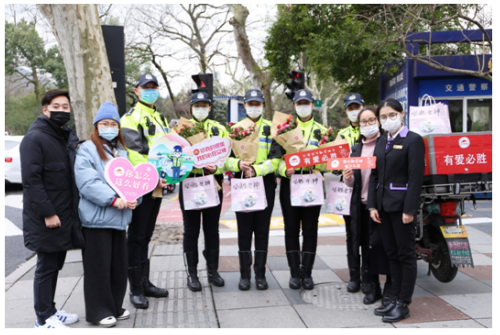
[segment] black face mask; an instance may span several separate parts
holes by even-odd
[[[50,120],[55,124],[60,127],[61,127],[68,123],[70,119],[70,114],[69,112],[51,111],[50,114]]]

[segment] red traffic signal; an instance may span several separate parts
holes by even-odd
[[[295,71],[297,70],[293,70],[288,73],[290,80],[291,81],[286,82],[286,87],[290,90],[285,92],[286,95],[288,99],[293,100],[293,97],[296,91],[305,88],[304,75],[304,74],[301,70]]]

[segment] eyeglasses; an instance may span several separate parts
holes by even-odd
[[[112,123],[106,122],[99,122],[98,124],[99,128],[105,129],[106,128],[110,128],[110,127],[114,129],[118,129],[119,128],[119,124],[116,122],[110,122]]]
[[[359,122],[361,126],[374,125],[377,123],[377,118],[371,118],[366,121],[364,120]]]
[[[394,120],[396,120],[399,115],[399,113],[394,112],[389,114],[389,119]],[[380,118],[381,121],[383,121],[387,120],[387,116],[385,115],[381,115]]]

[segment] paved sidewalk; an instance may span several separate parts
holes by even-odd
[[[256,290],[254,280],[250,291],[239,291],[237,287],[239,278],[238,249],[234,231],[221,223],[220,272],[227,284],[222,288],[210,287],[207,282],[204,259],[200,252],[203,248],[203,235],[199,238],[200,262],[199,266],[203,288],[201,292],[193,293],[187,289],[182,253],[182,222],[165,222],[167,216],[163,211],[175,213],[176,204],[175,195],[170,195],[163,204],[154,241],[151,245],[151,277],[153,284],[169,288],[169,298],[149,299],[150,307],[146,310],[138,310],[132,307],[127,295],[123,306],[132,312],[130,320],[118,322],[117,328],[173,328],[177,327],[230,328],[264,327],[269,328],[338,328],[342,327],[399,328],[411,327],[474,328],[492,328],[492,235],[487,230],[488,222],[483,225],[467,225],[469,233],[475,268],[461,268],[453,282],[445,284],[438,282],[434,277],[426,275],[428,267],[423,261],[418,261],[418,275],[413,302],[410,306],[411,318],[394,324],[385,324],[372,312],[379,304],[367,306],[362,303],[363,293],[350,294],[346,290],[348,278],[344,226],[337,223],[319,228],[318,248],[313,273],[316,288],[310,291],[288,289],[289,274],[282,229],[273,229],[270,237],[267,278],[270,288],[264,292]],[[32,328],[35,320],[32,282],[36,258],[32,258],[6,278],[5,304],[6,308],[5,327],[10,328]],[[80,315],[80,321],[71,327],[78,328],[99,328],[86,322],[83,295],[83,270],[80,250],[73,250],[68,253],[65,266],[60,274],[56,295],[56,303],[58,307]],[[231,219],[234,215],[226,205],[221,219]],[[281,215],[278,198],[274,215]],[[223,201],[228,204],[228,193]]]

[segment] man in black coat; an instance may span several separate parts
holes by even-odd
[[[37,253],[37,263],[34,279],[34,305],[37,318],[34,327],[47,328],[69,328],[64,325],[78,322],[78,315],[70,314],[56,308],[54,299],[59,269],[63,267],[67,250],[84,246],[77,209],[79,198],[74,179],[73,167],[79,138],[65,125],[70,119],[70,100],[68,91],[52,90],[46,93],[42,100],[42,115],[38,117],[30,127],[20,146],[20,153],[23,190],[23,230],[25,247]]]

